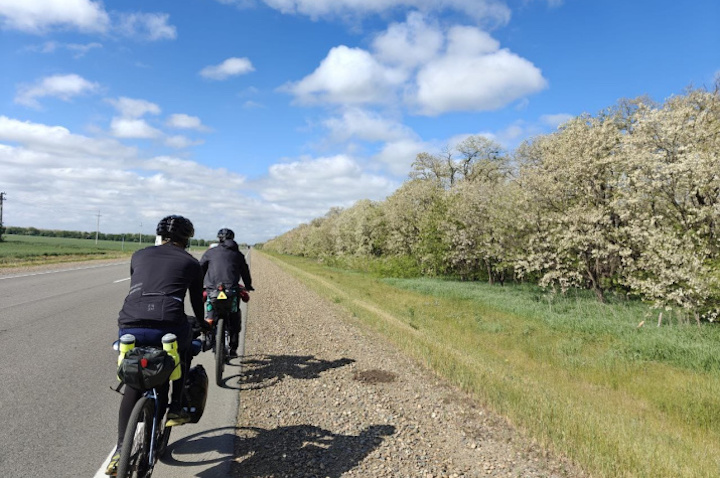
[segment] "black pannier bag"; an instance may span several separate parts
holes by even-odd
[[[160,386],[167,382],[175,367],[175,360],[164,350],[153,347],[135,347],[126,353],[125,357],[120,363],[117,374],[119,379],[128,386],[134,389],[142,391],[149,390]]]
[[[190,415],[190,423],[198,423],[204,411],[208,392],[208,376],[203,366],[200,363],[189,370],[185,385],[185,391],[184,395],[185,407]]]

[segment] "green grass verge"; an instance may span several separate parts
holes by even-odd
[[[61,238],[37,236],[5,235],[0,243],[0,267],[18,267],[41,264],[114,258],[128,255],[138,248],[137,244],[128,243],[124,244],[112,241],[99,241],[96,245],[94,240],[71,238]]]
[[[479,401],[501,413],[547,447],[568,457],[596,477],[715,477],[720,475],[720,376],[718,372],[720,329],[710,323],[700,327],[673,319],[660,327],[643,304],[616,299],[602,305],[583,292],[562,297],[549,295],[537,288],[523,285],[500,286],[434,279],[380,279],[370,275],[332,268],[301,258],[271,255],[272,259],[316,291],[347,309],[364,326],[382,334],[414,358],[473,395]]]

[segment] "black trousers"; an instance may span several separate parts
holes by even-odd
[[[239,334],[241,330],[241,313],[239,309],[236,313],[230,313],[228,320],[228,331],[230,335],[230,345],[231,349],[237,349],[239,342]]]

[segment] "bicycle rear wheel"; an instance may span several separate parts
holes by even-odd
[[[216,368],[215,368],[216,382],[218,386],[222,386],[223,374],[226,358],[226,336],[225,329],[226,327],[224,319],[219,319],[216,326],[215,349]]]
[[[117,478],[138,478],[149,477],[153,467],[150,461],[150,452],[154,410],[154,402],[148,398],[143,396],[136,403],[130,416],[125,434],[120,458],[118,465]]]

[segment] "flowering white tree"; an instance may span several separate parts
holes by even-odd
[[[334,221],[335,253],[339,255],[370,256],[377,256],[382,254],[386,233],[386,228],[383,210],[378,204],[369,200],[360,200],[351,207],[342,211]]]
[[[626,271],[623,281],[630,287],[658,307],[672,308],[677,307],[710,317],[716,315],[720,292],[719,278],[720,224],[720,98],[717,89],[713,92],[698,89],[670,99],[659,109],[643,105],[637,111],[633,133],[625,139],[626,155],[631,166],[628,180],[625,219],[631,232],[629,239],[633,253],[625,257]]]
[[[445,196],[447,191],[439,180],[421,180],[417,179],[406,182],[392,195],[387,199],[383,207],[387,228],[387,238],[384,249],[391,255],[413,257],[426,273],[435,275],[444,272],[441,259],[443,255],[445,247],[442,237],[440,225],[446,214]]]
[[[611,110],[597,117],[582,115],[564,124],[556,133],[539,138],[519,150],[517,158],[521,165],[518,181],[525,195],[524,208],[531,212],[526,256],[517,263],[520,274],[540,273],[540,285],[545,286],[559,286],[563,291],[570,287],[587,287],[592,289],[600,301],[604,300],[604,292],[612,286],[626,248],[623,240],[626,233],[622,224],[616,201],[626,179],[627,174],[621,144],[623,132],[617,110]]]
[[[518,189],[516,183],[497,180],[493,182],[489,181],[468,181],[461,183],[450,192],[448,202],[448,212],[444,225],[445,233],[450,246],[447,251],[446,258],[455,274],[464,279],[476,279],[485,274],[491,284],[496,282],[503,283],[511,277],[513,265],[519,249],[522,236],[519,230],[521,223],[518,219]]]
[[[481,135],[467,137],[453,148],[447,146],[439,154],[419,153],[413,163],[410,175],[411,179],[439,181],[445,188],[452,188],[458,181],[479,179],[494,181],[507,174],[509,170],[506,156],[498,143]]]

